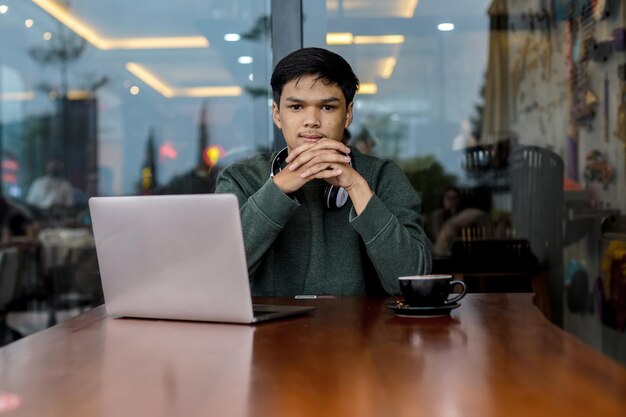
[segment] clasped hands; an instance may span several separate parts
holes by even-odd
[[[350,165],[350,158],[347,154],[351,152],[350,148],[338,141],[324,138],[314,143],[306,143],[292,150],[286,159],[287,166],[273,177],[274,182],[284,193],[289,194],[296,191],[313,179],[322,179],[330,184],[347,190],[358,215],[364,207],[373,193],[364,178],[354,169]]]

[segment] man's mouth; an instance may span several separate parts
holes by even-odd
[[[299,137],[303,138],[306,142],[316,142],[323,138],[324,136],[320,134],[314,133],[303,133],[299,134]]]

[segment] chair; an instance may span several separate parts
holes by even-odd
[[[512,141],[511,139],[503,139],[494,144],[485,144],[473,146],[465,149],[464,154],[461,159],[461,166],[468,178],[476,181],[480,184],[488,185],[495,188],[508,188],[508,174],[509,158]]]
[[[67,250],[60,263],[47,269],[47,277],[50,293],[50,308],[49,325],[55,325],[58,321],[57,313],[64,310],[76,310],[83,312],[93,306],[102,303],[102,291],[99,277],[95,273],[98,269],[95,247],[74,247]]]
[[[82,291],[76,280],[77,270],[89,264],[92,270],[98,271],[95,250],[93,243],[93,236],[89,230],[84,228],[49,228],[41,231],[39,237],[42,249],[42,273],[46,285],[50,309],[49,322],[50,327],[58,322],[57,313],[63,312],[71,314],[84,311],[100,300],[101,286],[98,278],[91,275],[85,284],[90,285],[90,291]]]
[[[547,276],[547,282],[550,298],[550,307],[554,323],[558,325],[562,324],[563,295],[564,291],[563,276],[563,226],[564,194],[563,190],[564,166],[562,158],[551,150],[535,146],[519,145],[512,149],[510,161],[511,189],[511,203],[514,208],[511,218],[514,238],[528,240],[532,252],[537,258]]]
[[[466,284],[469,292],[479,293],[486,292],[535,292],[535,303],[547,318],[551,318],[545,272],[532,252],[528,241],[517,239],[492,239],[462,240],[458,239],[453,243],[450,256],[443,259],[435,259],[433,266],[433,273],[443,273],[454,274],[457,279],[462,279]]]

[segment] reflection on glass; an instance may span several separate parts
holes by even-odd
[[[156,163],[159,174],[155,191],[197,166],[199,126],[204,122],[209,145],[220,145],[224,150],[220,166],[269,147],[269,115],[265,99],[269,65],[269,2],[219,1],[204,9],[194,2],[182,2],[173,9],[169,3],[155,4],[152,18],[144,19],[145,10],[142,5],[129,4],[122,10],[111,10],[97,1],[69,3],[53,0],[36,0],[5,8],[0,29],[16,41],[3,50],[1,66],[2,158],[19,164],[16,173],[2,182],[3,192],[17,199],[24,199],[33,180],[43,173],[45,161],[53,157],[64,160],[67,177],[81,196],[133,194],[146,191],[142,188],[145,144],[152,140],[157,150]],[[134,24],[139,18],[145,21],[142,25]]]
[[[12,211],[1,219],[23,219],[1,237],[9,245],[28,238],[33,249],[26,253],[34,265],[24,279],[25,290],[15,308],[28,311],[36,307],[45,311],[79,307],[79,311],[102,302],[97,261],[54,256],[54,269],[47,257],[52,251],[49,237],[70,233],[75,229],[91,233],[87,201],[90,196],[213,192],[217,176],[221,168],[271,147],[269,107],[267,103],[270,65],[270,1],[218,0],[205,3],[186,0],[174,4],[163,0],[151,2],[149,10],[140,2],[129,2],[113,9],[109,3],[98,1],[32,0],[34,1],[5,1],[0,9],[0,132],[1,193]],[[56,238],[53,250],[62,254],[75,250]]]
[[[369,94],[357,94],[351,144],[357,145],[355,138],[371,137],[374,145],[367,152],[397,160],[422,198],[422,215],[435,248],[435,270],[462,274],[470,281],[472,274],[491,273],[507,285],[483,282],[477,291],[517,291],[524,286],[544,295],[543,312],[554,322],[581,336],[602,333],[602,341],[590,341],[626,363],[626,357],[618,352],[624,336],[611,333],[621,325],[597,317],[601,305],[610,305],[609,294],[615,298],[614,274],[605,267],[624,234],[621,218],[626,210],[626,166],[624,86],[624,2],[584,2],[576,8],[567,2],[530,3],[499,0],[390,1],[384,4],[373,1],[330,0],[323,3],[303,2],[303,45],[328,47],[348,58]],[[451,193],[459,203],[450,207]],[[525,283],[516,280],[515,275],[525,275]]]
[[[196,415],[208,413],[214,415],[244,416],[249,415],[248,402],[254,331],[254,327],[216,324],[126,319],[110,319],[105,324],[103,337],[103,359],[98,371],[100,379],[99,390],[93,394],[100,397],[101,409],[98,414],[104,416],[132,415],[135,410],[142,409],[150,415]],[[208,403],[211,407],[210,411],[205,408]]]

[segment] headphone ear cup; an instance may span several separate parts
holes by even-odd
[[[288,155],[288,148],[286,147],[277,153],[273,160],[271,164],[270,171],[270,177],[272,177],[277,174],[282,170],[284,166],[284,162]]]
[[[335,210],[340,208],[344,206],[349,196],[348,192],[343,188],[330,185],[325,188],[324,193],[324,198],[325,204],[328,209]]]
[[[335,209],[334,202],[336,198],[336,187],[332,186],[333,185],[329,185],[325,188],[324,193],[324,201],[326,208],[331,209]]]

